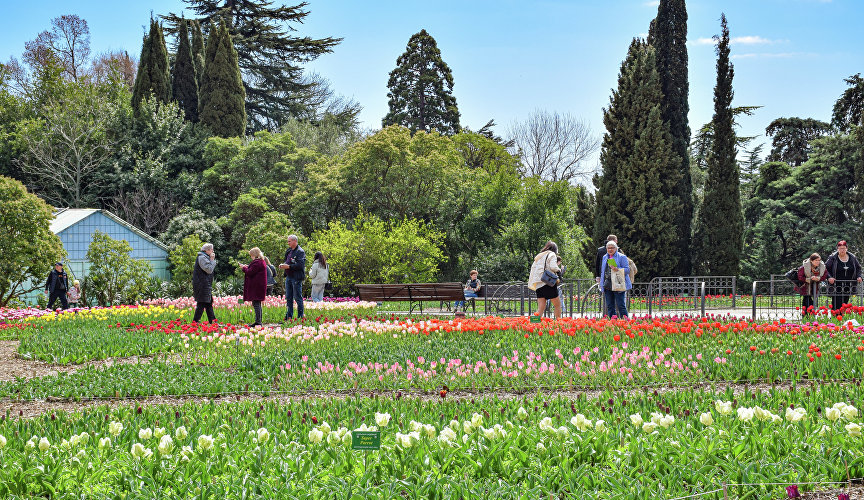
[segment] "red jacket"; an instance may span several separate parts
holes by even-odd
[[[267,279],[267,273],[264,259],[255,259],[248,265],[241,268],[245,274],[243,299],[246,301],[262,301],[266,299]]]
[[[811,285],[819,285],[815,283],[810,283],[806,282],[806,276],[803,264],[798,270],[798,278],[799,282],[802,282],[802,285],[795,287],[796,291],[800,294],[804,296],[811,295]],[[827,266],[820,277],[820,282],[827,280],[828,277]]]

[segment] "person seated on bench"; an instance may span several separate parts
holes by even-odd
[[[470,279],[466,281],[464,289],[464,296],[466,299],[471,298],[477,298],[482,284],[478,278],[479,274],[477,270],[473,270],[469,272]],[[464,310],[466,306],[466,301],[455,301],[455,308],[458,310],[461,306]]]

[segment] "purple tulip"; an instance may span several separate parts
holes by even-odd
[[[842,493],[838,494],[838,500],[850,500],[850,495],[846,493]]]
[[[800,498],[801,496],[798,490],[798,486],[796,485],[786,486],[787,497],[791,499],[792,498]]]

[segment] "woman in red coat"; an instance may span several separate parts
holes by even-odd
[[[250,264],[241,267],[245,275],[243,297],[244,301],[251,301],[255,312],[255,322],[252,326],[262,326],[262,302],[266,299],[267,279],[267,272],[263,254],[258,247],[254,247],[248,252],[252,260]]]

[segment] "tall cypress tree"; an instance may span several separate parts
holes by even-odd
[[[596,241],[611,233],[618,235],[622,250],[636,262],[641,272],[650,277],[669,275],[678,263],[676,214],[681,210],[681,201],[675,193],[679,175],[668,126],[662,119],[660,78],[657,70],[654,49],[639,39],[634,39],[620,70],[617,90],[613,91],[609,107],[604,110],[604,123],[607,130],[602,143],[601,156],[602,173],[594,179],[597,190],[597,201],[594,235]]]
[[[661,112],[663,121],[669,125],[675,161],[680,174],[675,191],[682,203],[681,211],[676,216],[675,222],[678,229],[678,244],[676,251],[680,260],[673,273],[679,275],[688,275],[692,272],[691,251],[691,237],[693,213],[693,198],[688,149],[691,134],[688,118],[689,106],[688,99],[689,93],[687,35],[687,14],[685,0],[660,0],[657,16],[650,26],[648,42],[655,48],[657,65],[662,89]]]
[[[198,86],[191,46],[189,41],[187,25],[185,18],[181,23],[177,34],[178,40],[172,83],[172,93],[174,100],[178,102],[180,108],[184,111],[185,119],[194,122],[198,122]]]
[[[220,21],[218,25],[211,28],[206,48],[204,73],[200,92],[199,115],[201,123],[207,126],[214,135],[225,137],[241,136],[245,133],[246,119],[244,104],[245,94],[238,64],[237,53],[233,46],[232,39],[224,23]]]
[[[191,43],[192,55],[198,86],[200,88],[202,80],[204,68],[205,50],[205,43],[203,34],[201,28],[200,22],[196,20],[192,20],[190,23],[191,31]]]
[[[717,58],[717,78],[714,93],[714,112],[712,123],[714,134],[713,142],[707,161],[707,177],[703,203],[698,215],[696,233],[696,250],[695,257],[698,261],[697,269],[701,274],[735,276],[739,273],[743,242],[743,218],[741,202],[739,169],[736,158],[736,139],[733,127],[733,111],[731,105],[733,97],[732,83],[734,72],[730,59],[729,32],[725,15],[721,15],[721,35],[716,46]]]
[[[409,128],[413,133],[419,130],[430,131],[434,128],[443,134],[454,134],[459,132],[459,113],[455,98],[452,94],[453,84],[453,77],[449,67],[442,59],[436,41],[424,29],[410,37],[406,50],[397,60],[397,66],[390,74],[388,84],[389,111],[382,121],[383,126],[398,124]]]
[[[169,72],[168,53],[161,26],[153,19],[151,19],[149,35],[144,38],[138,70],[133,88],[133,94],[131,103],[133,108],[137,113],[144,98],[152,98],[164,103],[168,102],[171,97],[171,84]]]

